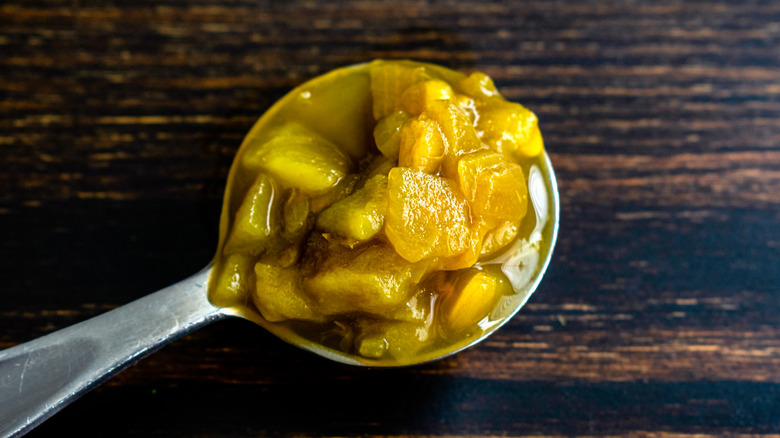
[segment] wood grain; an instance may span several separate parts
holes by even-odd
[[[381,57],[428,60],[466,71],[481,70],[492,76],[504,94],[536,111],[558,176],[562,207],[561,232],[552,265],[538,292],[515,319],[478,347],[436,363],[398,370],[363,370],[330,363],[290,347],[244,321],[216,324],[175,343],[117,376],[32,432],[30,437],[69,433],[85,436],[707,436],[780,434],[780,84],[780,3],[772,1],[485,1],[356,0],[344,2],[215,0],[149,1],[9,0],[0,5],[0,338],[2,349],[85,319],[177,281],[205,266],[214,252],[222,192],[233,154],[256,118],[291,87],[333,68]]]

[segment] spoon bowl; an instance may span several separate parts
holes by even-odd
[[[238,253],[250,252],[243,246],[238,250],[231,250],[231,240],[237,235],[240,212],[256,190],[251,183],[268,174],[280,179],[290,176],[273,166],[257,166],[258,161],[269,155],[264,147],[271,144],[276,150],[288,147],[280,138],[290,141],[286,129],[292,123],[311,129],[311,134],[338,147],[348,161],[368,163],[390,158],[386,151],[372,157],[366,145],[374,141],[372,129],[385,121],[377,113],[377,96],[388,88],[393,89],[396,71],[405,69],[415,75],[422,69],[450,84],[461,84],[462,92],[482,93],[485,105],[497,98],[503,101],[489,79],[464,85],[473,78],[436,65],[409,61],[386,62],[381,60],[337,69],[301,84],[279,100],[258,119],[243,141],[229,172],[223,207],[215,275],[223,283],[237,284],[236,275],[247,279],[248,285],[233,287],[225,293],[216,280],[210,289],[211,301],[237,315],[253,321],[287,342],[333,360],[347,364],[385,367],[414,365],[447,356],[476,344],[499,328],[519,310],[537,287],[548,266],[557,237],[559,208],[557,184],[549,156],[542,150],[538,156],[503,158],[508,161],[518,160],[527,181],[529,205],[528,213],[519,228],[515,242],[484,261],[482,255],[474,267],[502,273],[511,283],[512,294],[503,296],[484,320],[470,324],[476,329],[457,334],[446,334],[405,357],[369,357],[358,354],[358,347],[349,338],[359,338],[366,329],[359,326],[366,320],[355,322],[349,312],[367,313],[366,319],[385,319],[388,315],[374,310],[348,308],[337,314],[322,312],[335,323],[307,323],[307,316],[270,322],[261,308],[262,284],[254,285],[252,268],[230,269],[222,262]],[[315,308],[328,300],[348,300],[330,292],[327,296],[321,293],[308,303]],[[263,218],[263,230],[270,228],[268,218],[280,213],[269,207],[257,214]],[[258,251],[273,250],[273,240],[266,239]],[[296,180],[283,190],[305,190]],[[304,296],[316,295],[316,287],[300,292]],[[511,119],[514,115],[506,111],[493,113]],[[369,300],[373,297],[365,292],[355,300]],[[267,263],[253,253],[254,261],[259,265]],[[470,122],[478,129],[478,113]],[[396,152],[397,167],[402,161],[401,152]],[[322,341],[322,333],[329,333],[329,342]],[[478,104],[472,99],[471,107],[476,113]],[[530,122],[514,119],[513,123],[522,125]],[[314,228],[322,235],[330,231]],[[430,305],[441,309],[440,301]],[[291,288],[290,294],[295,295],[300,291]],[[392,239],[387,231],[384,241]],[[298,265],[306,262],[298,256]],[[348,262],[336,258],[336,264]],[[427,113],[419,117],[436,117]],[[302,322],[288,325],[289,320]],[[265,206],[274,202],[263,200]],[[295,272],[302,276],[305,269]],[[504,151],[502,157],[512,156]],[[314,259],[323,255],[316,252]],[[345,275],[352,271],[340,270]]]

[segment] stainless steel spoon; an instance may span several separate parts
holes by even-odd
[[[332,360],[353,365],[366,365],[356,357],[312,343],[264,322],[261,318],[242,314],[232,309],[215,307],[208,299],[208,287],[213,268],[209,266],[200,272],[176,284],[116,309],[75,325],[0,352],[0,437],[21,436],[88,391],[128,366],[176,339],[214,321],[230,317],[242,317],[256,322],[286,341]],[[488,318],[481,323],[482,335],[460,342],[421,358],[418,363],[439,359],[479,343],[509,320],[525,303],[538,286],[549,264],[557,235],[559,219],[559,196],[555,177],[549,158],[545,154],[541,169],[533,165],[527,181],[537,225],[529,237],[519,241],[511,248],[487,263],[499,263],[517,293],[503,298]]]

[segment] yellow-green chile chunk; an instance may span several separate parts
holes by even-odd
[[[440,305],[440,315],[441,327],[447,333],[452,335],[475,329],[478,323],[487,316],[494,307],[498,299],[503,295],[512,294],[511,284],[504,278],[491,271],[470,268],[459,272],[455,276],[454,281],[446,284],[442,291],[443,300]]]
[[[265,320],[273,322],[295,319],[314,321],[323,321],[324,319],[319,312],[315,311],[301,287],[301,276],[296,268],[283,268],[263,263],[257,263],[254,268],[256,282],[256,286],[253,296],[253,301]]]
[[[278,190],[271,178],[266,174],[261,172],[254,183],[250,188],[237,212],[233,222],[233,227],[225,247],[225,254],[242,253],[256,255],[262,251],[279,227],[279,220],[275,211],[274,199]]]
[[[214,304],[225,307],[242,306],[248,305],[247,298],[254,285],[249,280],[253,262],[251,256],[240,254],[232,254],[225,258],[220,271],[216,279],[216,283],[210,298]]]
[[[330,245],[318,254],[307,254],[309,260],[317,259],[312,265],[313,273],[305,276],[304,288],[317,302],[324,313],[335,314],[359,311],[381,316],[406,302],[416,291],[416,286],[426,271],[426,265],[408,263],[395,252],[392,247],[384,243],[374,243],[351,249],[338,245]]]
[[[429,327],[423,324],[393,321],[395,322],[377,322],[374,327],[367,327],[355,340],[355,348],[361,356],[369,358],[376,358],[388,355],[398,360],[402,360],[411,357],[427,344],[430,339]]]
[[[291,122],[274,131],[269,140],[259,146],[249,145],[247,151],[242,157],[242,164],[249,169],[259,169],[267,171],[287,187],[296,188],[311,194],[321,194],[333,187],[346,176],[351,167],[351,160],[334,144],[313,131],[297,123]]]
[[[459,161],[457,169],[459,184],[473,211],[485,220],[490,221],[496,224],[507,221],[512,222],[519,222],[526,215],[528,200],[528,192],[522,168],[517,164],[505,161],[501,155],[489,150],[482,150],[462,157]]]
[[[383,156],[390,160],[397,160],[399,155],[400,137],[401,127],[408,121],[412,119],[406,112],[399,110],[378,121],[373,131],[375,143]]]
[[[391,170],[388,177],[388,207],[385,232],[389,240],[400,256],[411,262],[416,262],[426,258],[439,257],[447,257],[464,253],[471,244],[469,207],[456,183],[448,179],[407,168],[398,167]]]
[[[320,213],[317,222],[317,228],[325,232],[330,233],[346,239],[351,242],[362,242],[374,237],[381,229],[384,223],[384,218],[387,205],[387,177],[383,175],[377,175],[366,182],[365,186],[349,196],[335,203]]]
[[[403,105],[402,95],[404,91],[413,85],[431,78],[430,74],[425,67],[406,63],[375,61],[370,66],[370,84],[373,101],[373,115],[376,120],[386,117],[394,112],[402,109]]]

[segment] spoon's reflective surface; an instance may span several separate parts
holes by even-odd
[[[306,340],[295,334],[263,321],[255,315],[241,313],[233,309],[217,307],[208,300],[208,290],[212,270],[211,265],[188,279],[128,304],[78,324],[0,352],[0,437],[20,436],[58,411],[69,403],[134,362],[157,350],[169,342],[211,322],[231,316],[244,317],[262,325],[285,341],[335,361],[355,365],[365,365],[359,358]],[[511,318],[524,304],[537,287],[548,266],[557,236],[559,217],[559,199],[555,176],[548,157],[544,155],[541,168],[534,166],[528,178],[528,187],[537,225],[529,237],[521,240],[502,255],[485,263],[499,263],[517,293],[499,302],[479,336],[459,342],[419,358],[418,363],[439,359],[479,343]]]
[[[213,321],[223,318],[227,315],[208,301],[206,290],[211,269],[207,268],[186,280],[101,315],[26,343],[0,351],[0,437],[18,436],[45,420],[82,394],[139,359],[160,348],[167,343]]]

